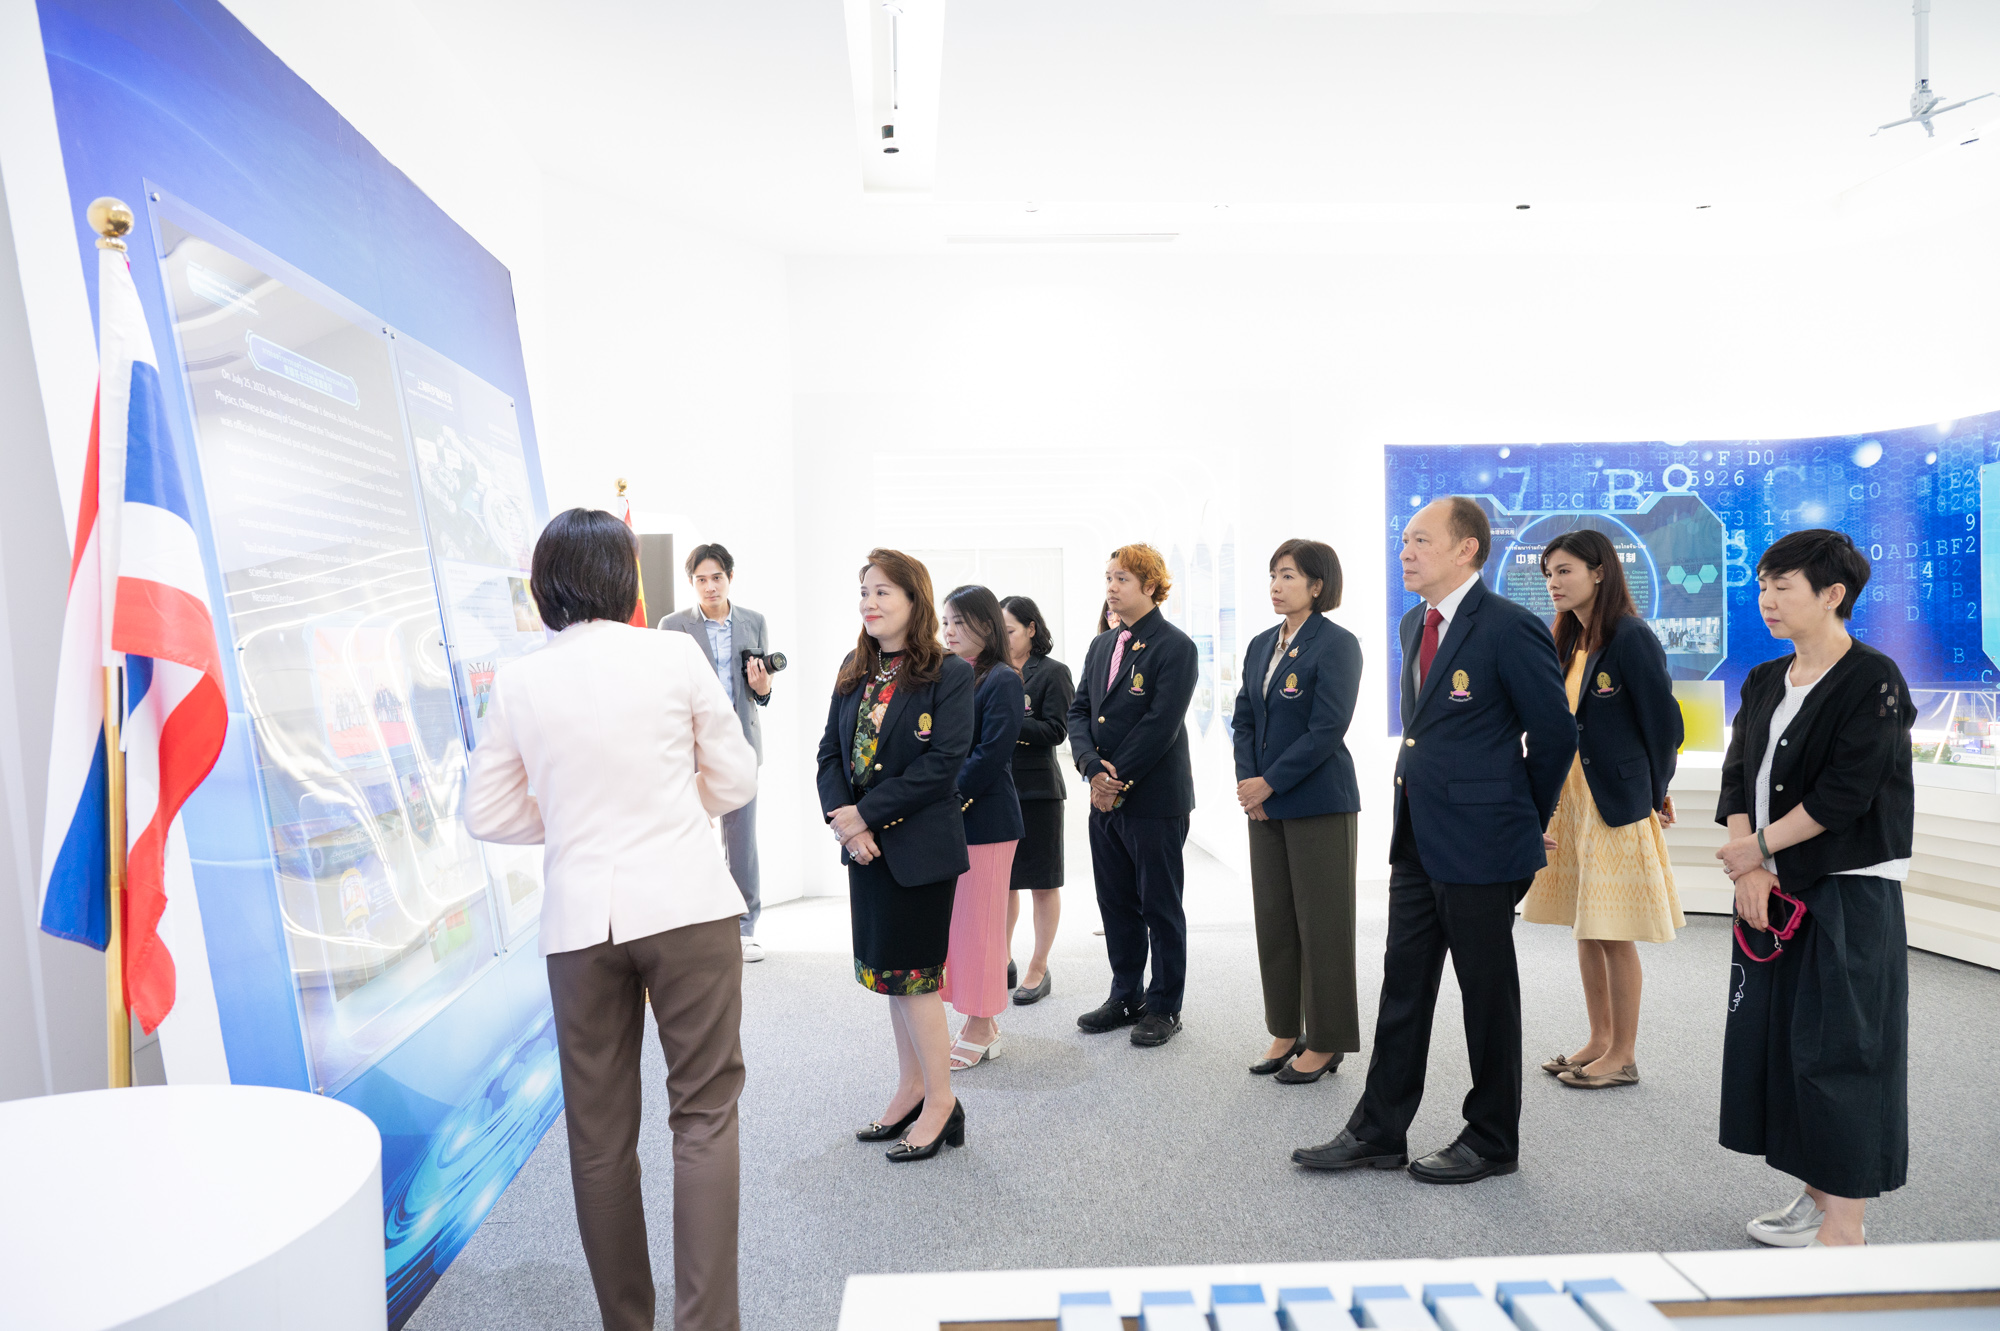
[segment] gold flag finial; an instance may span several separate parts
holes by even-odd
[[[628,483],[627,478],[621,477],[616,479],[616,492],[618,497],[622,498],[626,497]]]
[[[120,199],[107,196],[95,199],[88,207],[86,216],[91,227],[99,236],[97,243],[98,248],[124,251],[127,247],[121,238],[131,231],[135,219],[131,208]]]

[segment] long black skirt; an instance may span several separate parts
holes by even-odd
[[[949,947],[950,926],[956,890],[956,879],[915,886],[898,885],[882,858],[867,865],[848,864],[851,924],[857,982],[878,993],[905,995],[933,992],[939,988]]]
[[[1733,941],[1723,1065],[1720,1143],[1731,1151],[1763,1155],[1772,1167],[1835,1196],[1864,1200],[1901,1187],[1908,1176],[1908,967],[1904,907],[1900,883],[1880,878],[1835,874],[1798,893],[1808,910],[1798,932],[1774,961],[1754,961]]]
[[[1044,890],[1060,888],[1064,881],[1064,819],[1065,801],[1060,799],[1022,800],[1019,805],[1025,831],[1017,845],[1011,873],[1010,888],[1014,890]]]

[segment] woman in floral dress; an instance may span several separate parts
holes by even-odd
[[[970,864],[955,782],[973,741],[974,671],[940,644],[931,580],[923,564],[897,551],[876,549],[860,573],[862,630],[836,681],[818,757],[818,787],[825,817],[847,863],[856,979],[866,988],[888,996],[900,1070],[898,1085],[882,1117],[855,1134],[862,1141],[901,1140],[887,1153],[890,1161],[924,1160],[964,1141],[965,1112],[950,1087],[950,1039],[941,994],[957,880]]]

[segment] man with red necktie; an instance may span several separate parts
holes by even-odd
[[[1515,907],[1546,860],[1542,837],[1578,745],[1551,631],[1534,613],[1487,589],[1480,575],[1491,546],[1490,522],[1477,503],[1456,495],[1424,506],[1404,529],[1401,561],[1405,588],[1423,599],[1403,617],[1402,737],[1395,777],[1388,936],[1373,1052],[1364,1093],[1344,1130],[1330,1143],[1293,1151],[1294,1162],[1314,1169],[1402,1168],[1424,1183],[1466,1183],[1518,1168],[1522,1064],[1519,980],[1511,934]],[[1465,1128],[1450,1145],[1410,1164],[1404,1135],[1422,1100],[1435,1002],[1447,954],[1460,986],[1473,1086],[1463,1105]]]

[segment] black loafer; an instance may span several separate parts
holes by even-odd
[[[1106,1033],[1135,1023],[1148,1014],[1143,1003],[1136,1003],[1124,998],[1112,997],[1097,1008],[1077,1017],[1077,1026],[1087,1033]]]
[[[1485,1159],[1463,1141],[1459,1141],[1409,1164],[1409,1173],[1419,1181],[1436,1184],[1461,1184],[1474,1182],[1488,1177],[1515,1173],[1519,1169],[1517,1160],[1498,1161]]]
[[[1018,976],[1016,963],[1010,958],[1007,968],[1006,979],[1007,988],[1012,989],[1018,986]]]
[[[1165,1014],[1148,1012],[1133,1028],[1130,1038],[1132,1044],[1141,1047],[1158,1047],[1168,1042],[1182,1030],[1182,1023],[1178,1014]]]
[[[1295,1149],[1291,1156],[1293,1163],[1312,1169],[1332,1171],[1360,1168],[1371,1168],[1384,1170],[1404,1168],[1408,1162],[1407,1153],[1360,1140],[1344,1128],[1335,1139],[1318,1146]]]
[[[1252,1075],[1265,1076],[1274,1074],[1292,1058],[1306,1049],[1305,1037],[1301,1036],[1297,1038],[1288,1052],[1276,1058],[1266,1058],[1250,1065],[1248,1070]]]
[[[1052,991],[1051,970],[1045,969],[1044,979],[1033,987],[1022,986],[1015,988],[1011,1000],[1015,1005],[1026,1006],[1038,1002]]]
[[[1335,1054],[1324,1066],[1312,1072],[1301,1072],[1296,1066],[1295,1058],[1275,1074],[1273,1080],[1279,1083],[1291,1085],[1312,1084],[1329,1073],[1335,1072],[1341,1064],[1343,1055]]]

